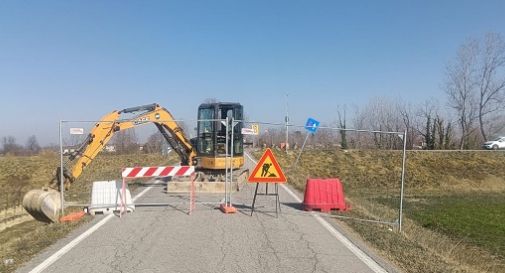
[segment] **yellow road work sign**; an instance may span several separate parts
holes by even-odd
[[[262,182],[263,183],[285,183],[287,180],[281,168],[270,149],[267,149],[262,156],[255,167],[248,179],[249,182],[258,183]]]

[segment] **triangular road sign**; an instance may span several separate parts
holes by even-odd
[[[248,179],[249,182],[260,183],[260,182],[267,183],[285,183],[287,180],[283,172],[269,147],[264,153],[258,162]]]

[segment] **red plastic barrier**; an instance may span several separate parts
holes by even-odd
[[[305,210],[319,210],[323,212],[328,212],[331,210],[339,210],[344,211],[348,208],[345,203],[345,198],[342,185],[338,178],[331,178],[327,179],[307,179],[306,185],[303,205]]]

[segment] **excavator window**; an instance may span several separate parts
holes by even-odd
[[[214,127],[214,121],[211,120],[214,119],[214,109],[210,108],[200,108],[198,116],[198,136],[197,149],[200,154],[212,155],[214,150],[214,141],[213,137]]]
[[[237,103],[211,103],[200,105],[198,115],[198,129],[197,150],[198,154],[204,155],[221,156],[225,154],[226,148],[226,126],[220,121],[227,118],[227,116],[232,117],[236,120],[242,120],[243,116],[243,106]],[[240,155],[243,153],[243,139],[241,133],[242,124],[240,121],[233,129],[233,133],[234,155]],[[231,150],[231,138],[230,137],[228,149]],[[214,119],[214,121],[207,121],[210,119]],[[231,137],[231,131],[229,136]]]

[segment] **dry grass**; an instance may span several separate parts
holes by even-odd
[[[74,184],[66,193],[66,200],[82,203],[86,203],[89,202],[91,190],[92,182],[99,180],[117,180],[121,179],[121,172],[124,167],[145,166],[159,166],[176,164],[179,160],[175,153],[171,153],[168,157],[157,154],[144,154],[122,155],[117,155],[103,154],[97,157],[92,163],[74,183]],[[133,191],[135,187],[130,186],[130,190]]]
[[[342,222],[356,232],[382,254],[406,272],[505,272],[505,246],[499,246],[505,237],[505,211],[499,208],[505,207],[505,169],[503,165],[505,153],[497,152],[453,152],[449,153],[412,151],[408,153],[406,180],[403,234],[390,231],[391,226],[346,220]],[[276,156],[287,173],[290,184],[303,192],[307,177],[315,178],[338,177],[343,181],[348,202],[352,204],[352,210],[344,215],[367,219],[380,220],[391,222],[397,218],[398,214],[401,162],[401,151],[371,151],[307,150],[302,155],[296,169],[291,166],[297,155],[297,150],[287,155],[281,152],[276,152]],[[254,153],[257,157],[261,156],[261,151]]]
[[[0,195],[3,204],[0,204],[0,222],[10,217],[18,217],[20,211],[12,209],[20,204],[25,193],[29,190],[47,185],[51,180],[59,163],[59,157],[53,154],[46,154],[41,156],[25,157],[0,157],[0,186],[3,190]],[[66,235],[84,222],[89,221],[92,217],[87,217],[84,221],[68,224],[47,224],[34,221],[25,221],[0,231],[0,272],[12,272],[23,263],[29,260],[36,254]],[[125,167],[138,166],[151,166],[171,164],[178,162],[176,154],[170,154],[168,157],[154,154],[113,155],[100,154],[74,183],[66,195],[66,200],[74,201],[85,204],[89,200],[92,181],[120,179],[121,170]],[[79,210],[79,208],[73,208],[66,211]],[[5,217],[2,218],[2,212]]]
[[[0,232],[0,241],[2,241],[0,249],[0,272],[13,272],[22,264],[28,261],[36,254],[66,235],[72,230],[84,222],[65,224],[54,224],[48,225],[32,220],[12,227]],[[91,218],[88,218],[84,221],[87,221]]]

